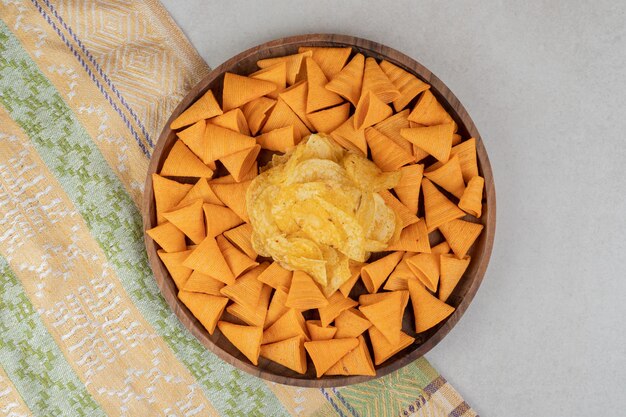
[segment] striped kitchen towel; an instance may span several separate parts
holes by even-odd
[[[178,321],[160,295],[145,255],[139,209],[148,162],[162,125],[184,94],[210,71],[158,1],[86,0],[0,0],[0,416],[285,416],[294,415],[335,416],[476,416],[453,388],[423,358],[389,376],[358,385],[333,389],[305,389],[269,383],[239,371],[207,351]]]

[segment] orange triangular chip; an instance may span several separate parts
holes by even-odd
[[[203,293],[211,295],[219,296],[221,297],[222,295],[220,291],[225,285],[224,283],[208,275],[202,273],[198,271],[193,271],[187,280],[183,288],[186,291]]]
[[[411,121],[427,126],[431,126],[453,122],[452,118],[441,105],[434,96],[430,90],[425,90],[421,95],[408,118]]]
[[[296,141],[294,137],[294,130],[293,126],[288,126],[273,130],[256,137],[257,143],[264,149],[281,152],[285,152],[296,145]]]
[[[306,110],[308,91],[308,81],[303,80],[280,92],[280,97],[299,118],[309,130],[314,130],[313,126],[309,120],[307,114],[307,108]]]
[[[163,214],[171,210],[182,200],[192,187],[192,184],[184,184],[164,178],[157,174],[152,174],[152,178],[154,194],[156,206],[157,220],[157,224],[161,224],[167,221]]]
[[[288,295],[282,288],[278,288],[274,293],[268,308],[267,313],[263,327],[266,329],[273,324],[289,310],[285,305]]]
[[[480,218],[482,213],[482,199],[484,184],[484,179],[479,176],[475,176],[468,182],[467,186],[460,199],[458,206],[467,213],[477,218]]]
[[[454,310],[454,308],[446,304],[433,295],[421,284],[415,281],[409,281],[408,283],[415,319],[415,333],[421,333],[435,326],[449,316]]]
[[[424,165],[420,164],[415,164],[413,165],[405,166],[400,168],[401,176],[400,180],[394,188],[396,194],[401,203],[409,209],[412,213],[417,213],[421,183],[423,175]]]
[[[204,162],[217,160],[240,151],[253,147],[256,143],[255,139],[249,136],[218,126],[211,124],[207,124],[205,131],[203,146],[204,146],[204,152],[202,158]]]
[[[338,106],[308,114],[309,121],[313,124],[315,130],[319,133],[330,133],[347,121],[349,117],[350,107],[350,103],[345,103]]]
[[[239,325],[223,321],[218,321],[217,326],[224,336],[241,352],[255,365],[258,365],[258,359],[260,352],[261,341],[263,334],[263,329],[258,326],[247,326]]]
[[[402,229],[399,240],[389,245],[386,249],[387,250],[417,252],[429,253],[431,251],[429,242],[427,228],[424,220],[418,219],[419,221],[408,226]]]
[[[262,345],[260,353],[261,356],[286,367],[300,374],[305,374],[307,369],[306,352],[304,346],[304,338],[301,336],[294,336],[294,337],[281,341],[269,344]]]
[[[358,336],[359,345],[343,357],[326,371],[324,375],[353,375],[376,376],[376,371],[363,336]]]
[[[243,223],[242,219],[238,216],[230,209],[227,207],[204,203],[203,208],[206,225],[206,235],[208,236],[215,237],[226,231],[235,227]]]
[[[186,145],[191,152],[199,158],[202,163],[207,165],[210,169],[214,171],[216,167],[212,161],[204,161],[204,135],[207,124],[205,120],[201,120],[177,133],[178,138]]]
[[[400,293],[400,300],[401,314],[403,314],[406,307],[408,305],[409,295],[408,291],[401,290],[399,291],[395,291],[392,293],[388,292],[369,294],[366,293],[359,296],[359,304],[362,306],[368,306],[385,300],[391,297],[398,297],[395,293]]]
[[[437,254],[419,253],[407,259],[407,264],[413,273],[423,285],[433,292],[436,292],[439,281],[440,274],[439,255]]]
[[[370,90],[373,93],[384,103],[390,103],[400,97],[400,92],[381,69],[374,58],[368,57],[365,61],[365,67],[364,71],[361,95]]]
[[[454,155],[447,162],[436,169],[429,169],[424,172],[424,176],[456,197],[461,198],[465,189],[465,185],[458,156]]]
[[[206,294],[184,291],[178,291],[178,297],[206,329],[208,333],[212,335],[228,301],[228,299],[224,297],[220,297]]]
[[[440,256],[440,269],[441,273],[438,297],[441,301],[446,302],[468,267],[471,259],[469,256],[462,259],[459,259],[452,255],[445,254]]]
[[[368,264],[361,268],[361,278],[365,286],[369,293],[373,293],[377,292],[389,275],[400,261],[403,255],[403,252],[395,252],[378,260]]]
[[[237,182],[241,182],[243,178],[250,170],[256,161],[256,160],[261,149],[261,146],[257,144],[252,147],[221,158],[220,160],[235,180]]]
[[[285,56],[273,58],[269,58],[257,61],[257,66],[260,68],[265,68],[278,64],[276,63],[285,62],[287,66],[287,81],[290,85],[295,83],[297,75],[300,71],[301,66],[303,58],[312,56],[312,51],[306,51],[306,52]]]
[[[473,178],[479,175],[477,163],[476,148],[476,142],[475,138],[470,138],[469,140],[462,142],[451,149],[450,156],[458,155],[461,166],[464,181],[468,182]]]
[[[425,218],[428,229],[429,232],[435,229],[445,223],[457,218],[463,217],[465,213],[443,195],[427,178],[423,178],[422,183],[422,188],[424,199]]]
[[[407,226],[418,222],[419,220],[415,213],[409,209],[396,198],[387,190],[382,190],[377,193],[383,198],[383,199],[388,207],[390,207],[396,214],[400,220],[403,228]]]
[[[304,344],[306,349],[314,364],[316,370],[316,374],[319,379],[328,369],[336,363],[344,356],[357,347],[359,343],[358,339],[354,338],[349,338],[347,339],[338,339],[318,341],[306,342]]]
[[[365,137],[365,133],[364,129],[358,130],[354,128],[354,116],[350,116],[346,121],[330,133],[330,136],[340,145],[346,149],[360,154],[363,156],[367,156],[367,143]]]
[[[444,241],[439,244],[431,248],[431,253],[440,255],[449,253],[451,249],[447,241],[444,240]]]
[[[294,132],[294,139],[296,143],[299,143],[302,138],[309,135],[311,133],[304,123],[300,119],[292,109],[287,105],[283,99],[279,96],[276,104],[269,115],[261,131],[265,133],[284,127],[293,126]]]
[[[336,292],[329,297],[327,306],[318,309],[319,314],[322,327],[328,327],[332,321],[344,311],[348,309],[352,308],[358,305],[358,302],[344,296],[340,292]]]
[[[241,225],[230,230],[223,232],[224,236],[234,245],[252,259],[256,259],[258,255],[254,249],[251,240],[253,229],[249,222]]]
[[[260,299],[263,287],[263,283],[257,280],[257,276],[267,267],[267,263],[260,265],[244,274],[236,280],[234,284],[228,285],[224,287],[220,291],[222,295],[227,297],[236,303],[241,305],[245,308],[256,308]]]
[[[224,206],[223,204],[211,189],[208,182],[206,178],[200,178],[184,197],[173,209],[174,210],[185,207],[194,202],[200,199],[205,203],[215,204]]]
[[[168,253],[162,250],[158,250],[157,253],[170,274],[178,289],[183,288],[185,284],[193,270],[183,265],[184,262],[192,252],[192,250],[188,250]]]
[[[453,147],[461,143],[462,141],[462,137],[458,133],[454,133],[456,134],[453,134],[452,145]]]
[[[196,247],[183,264],[189,268],[193,269],[219,280],[227,284],[234,284],[235,278],[219,248],[215,238],[208,236]]]
[[[246,205],[246,191],[252,180],[250,180],[238,183],[224,184],[211,184],[211,188],[222,202],[233,211],[242,219],[247,222],[249,222]]]
[[[223,235],[218,235],[216,239],[219,248],[229,268],[236,278],[245,272],[259,265],[259,263],[251,259],[246,255],[230,243]]]
[[[257,278],[262,282],[268,285],[273,288],[278,289],[282,289],[287,293],[291,285],[292,278],[293,272],[285,269],[276,262],[274,262]]]
[[[405,151],[393,141],[372,127],[365,128],[365,137],[372,154],[372,159],[379,168],[384,171],[396,171],[401,167],[412,162],[414,158],[412,154]]]
[[[276,86],[276,90],[267,94],[270,98],[277,98],[278,92],[282,90],[286,87],[287,83],[287,66],[285,61],[283,61],[259,70],[250,75],[250,78],[268,81],[274,83]]]
[[[302,271],[294,271],[290,288],[288,294],[286,306],[300,310],[307,310],[328,306],[328,301],[311,276]]]
[[[253,100],[272,92],[278,88],[273,82],[257,79],[226,72],[224,77],[222,101],[224,112],[241,106]]]
[[[352,308],[342,312],[335,320],[335,326],[337,329],[335,336],[337,338],[347,338],[356,337],[360,335],[372,326],[371,322],[357,309]]]
[[[394,112],[391,108],[370,91],[367,91],[362,94],[356,106],[354,117],[354,125],[355,129],[364,129],[380,122],[389,117]]]
[[[226,309],[227,312],[249,325],[254,326],[263,326],[268,311],[268,307],[272,290],[271,287],[263,286],[263,287],[258,305],[252,309],[245,307],[236,303],[229,305]]]
[[[179,230],[179,229],[169,222],[164,223],[146,231],[147,234],[166,252],[178,252],[186,250],[185,234]]]
[[[208,119],[221,114],[222,112],[211,90],[208,90],[205,94],[178,116],[170,125],[170,129],[174,130],[189,125],[193,124],[201,120]]]
[[[296,336],[302,336],[308,340],[309,340],[304,318],[301,312],[294,309],[290,309],[264,331],[262,342],[262,344],[271,343]]]
[[[360,276],[361,268],[361,264],[355,264],[349,264],[351,275],[350,279],[349,279],[340,286],[339,291],[345,296],[343,297],[348,297],[352,289],[358,280]]]
[[[162,214],[166,219],[180,230],[196,244],[199,244],[206,236],[204,220],[204,216],[202,210],[203,201],[199,199],[193,203],[185,207]]]
[[[332,79],[336,74],[340,72],[346,63],[353,49],[349,47],[341,48],[317,47],[300,47],[298,50],[299,53],[310,51],[313,53],[312,58],[320,67],[327,79]]]
[[[337,94],[325,88],[328,81],[318,64],[311,58],[306,58],[305,62],[308,86],[306,110],[307,108],[307,114],[342,103],[342,98]]]
[[[436,158],[440,161],[445,162],[449,159],[452,145],[452,139],[454,123],[448,123],[446,124],[423,127],[401,129],[401,135],[414,144]]]
[[[400,133],[403,128],[407,128],[411,127],[407,118],[409,112],[406,110],[393,115],[378,123],[374,126],[376,130],[395,142],[399,146],[407,153],[412,154],[413,152],[413,144],[406,139]]]
[[[329,81],[325,88],[343,97],[356,106],[361,95],[362,84],[365,64],[365,60],[363,55],[358,52],[344,68]]]
[[[443,224],[439,226],[439,229],[446,239],[455,255],[460,259],[464,258],[468,251],[480,234],[484,225],[456,219]]]
[[[415,97],[420,93],[430,88],[430,85],[420,80],[412,74],[396,66],[385,60],[383,60],[379,65],[389,79],[400,92],[400,96],[393,101],[394,108],[398,112],[405,108],[411,101]]]
[[[219,116],[216,116],[207,122],[227,129],[232,130],[245,135],[250,135],[250,130],[245,116],[241,109],[235,108]]]
[[[325,327],[321,325],[321,320],[307,320],[306,323],[307,329],[310,336],[311,340],[315,341],[322,340],[329,340],[333,338],[337,330],[337,328],[333,326],[329,326]]]
[[[369,335],[374,353],[375,365],[379,365],[381,364],[397,353],[411,345],[416,340],[404,332],[400,332],[400,341],[396,344],[391,344],[377,328],[371,327],[369,330]]]
[[[408,286],[407,281],[411,279],[417,280],[418,279],[412,271],[407,262],[407,259],[414,255],[411,253],[406,253],[403,258],[391,274],[385,284],[384,289],[390,291],[395,291],[408,290]]]
[[[385,298],[378,302],[368,305],[362,305],[358,308],[372,324],[380,330],[390,343],[395,344],[399,343],[402,323],[403,310],[401,304],[402,296],[401,292],[391,292],[385,293]]]
[[[176,141],[163,164],[160,174],[164,176],[193,177],[211,178],[213,174],[213,170],[206,165],[180,140],[176,140]]]
[[[245,104],[241,109],[247,121],[247,124],[252,135],[256,135],[261,129],[267,117],[267,115],[276,103],[276,101],[267,97],[261,97]]]

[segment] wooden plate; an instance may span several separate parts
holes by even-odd
[[[471,302],[481,283],[489,261],[494,239],[496,212],[495,189],[489,160],[478,130],[462,105],[446,85],[420,63],[393,49],[371,41],[349,36],[326,34],[316,34],[290,37],[265,43],[250,49],[230,59],[215,69],[193,88],[176,108],[162,131],[151,158],[145,186],[143,210],[144,231],[157,225],[151,175],[159,171],[176,138],[175,133],[169,129],[170,122],[208,90],[212,89],[220,101],[224,72],[231,72],[246,75],[256,70],[256,62],[261,59],[296,53],[299,46],[352,47],[354,51],[379,60],[384,59],[410,72],[431,85],[431,91],[455,120],[464,139],[471,137],[476,138],[479,171],[485,180],[485,198],[481,221],[485,228],[469,253],[472,258],[470,266],[447,302],[457,309],[448,319],[431,329],[418,335],[412,331],[414,324],[411,308],[407,308],[403,323],[403,330],[416,338],[415,343],[377,367],[377,377],[383,376],[408,364],[425,354],[444,338],[461,317]],[[259,358],[259,367],[254,366],[217,330],[212,337],[177,297],[177,288],[157,254],[157,244],[145,233],[145,242],[149,260],[162,295],[180,320],[204,346],[232,365],[253,375],[279,383],[308,387],[325,387],[349,385],[366,381],[373,377],[355,376],[335,376],[316,378],[313,364],[309,363],[307,375],[301,375],[263,358]],[[366,291],[360,282],[351,293],[352,297]]]

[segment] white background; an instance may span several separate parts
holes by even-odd
[[[482,416],[626,416],[626,3],[620,0],[507,2],[497,1],[420,2],[416,1],[225,1],[219,2],[162,0],[164,4],[210,66],[214,67],[242,50],[271,39],[298,34],[320,32],[346,34],[371,39],[397,49],[418,60],[444,81],[464,104],[479,129],[491,159],[497,191],[497,230],[493,256],[481,289],[460,323],[427,357]]]

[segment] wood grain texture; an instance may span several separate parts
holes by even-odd
[[[492,250],[495,233],[496,217],[496,205],[495,186],[487,153],[478,130],[466,110],[444,83],[421,64],[398,51],[375,42],[350,36],[326,34],[313,34],[284,38],[265,43],[238,54],[215,69],[191,90],[174,111],[164,127],[152,155],[146,179],[143,206],[144,231],[156,226],[156,216],[151,176],[160,169],[176,138],[175,133],[168,128],[171,121],[209,89],[214,91],[216,98],[221,98],[224,73],[229,72],[246,75],[256,70],[256,62],[260,59],[296,53],[299,46],[352,47],[354,51],[379,60],[385,59],[410,72],[431,85],[432,92],[458,124],[460,133],[464,139],[471,137],[476,138],[479,173],[485,178],[485,198],[480,222],[485,226],[482,234],[469,252],[472,260],[467,271],[449,298],[448,303],[456,308],[455,312],[446,320],[430,330],[417,335],[412,331],[413,325],[412,309],[407,308],[403,322],[403,330],[416,338],[416,342],[377,367],[377,377],[381,377],[406,365],[425,354],[444,338],[460,319],[470,304],[484,277]],[[279,383],[307,387],[321,387],[342,386],[363,382],[373,378],[361,376],[315,378],[314,366],[310,362],[307,374],[301,375],[261,357],[258,367],[253,366],[217,329],[212,337],[178,299],[176,286],[158,256],[156,243],[145,233],[145,242],[149,260],[159,287],[165,299],[180,320],[201,343],[228,363],[255,376]],[[365,292],[361,282],[352,291],[351,296]]]

